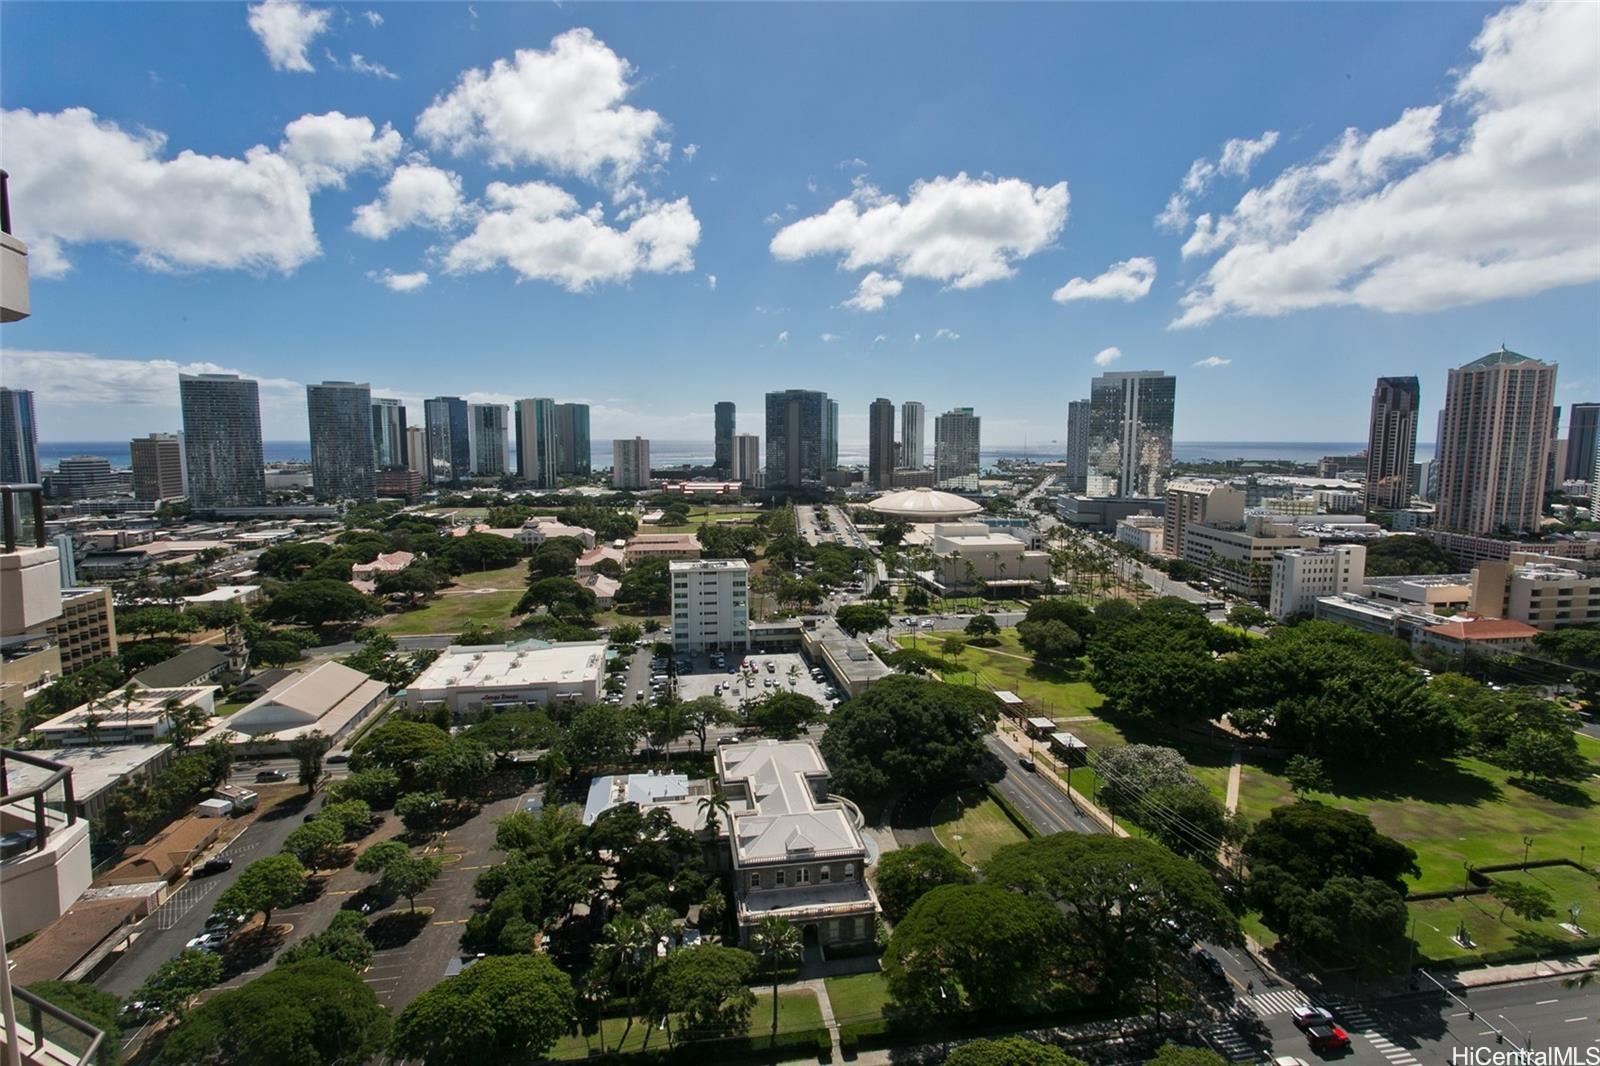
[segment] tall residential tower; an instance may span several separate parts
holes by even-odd
[[[1085,494],[1091,497],[1128,497],[1145,498],[1162,496],[1171,462],[1176,379],[1158,371],[1112,372],[1092,378],[1089,416]]]
[[[37,428],[33,391],[0,387],[0,483],[25,484],[38,484],[41,476],[37,445]]]
[[[736,422],[736,408],[734,402],[722,401],[714,404],[714,466],[720,475],[725,477],[731,474],[734,461],[734,441]]]
[[[1449,372],[1438,444],[1439,480],[1436,526],[1446,530],[1483,534],[1538,531],[1551,441],[1550,431],[1557,367],[1511,351],[1502,349]]]
[[[893,473],[896,467],[895,458],[895,406],[889,399],[879,397],[869,405],[868,478],[872,487],[881,490],[887,490],[893,487]]]
[[[424,409],[427,449],[427,464],[425,475],[428,481],[437,484],[455,484],[469,476],[471,468],[468,403],[459,397],[438,397],[424,401]]]
[[[590,432],[590,409],[588,404],[578,403],[557,403],[555,407],[557,453],[557,472],[558,476],[587,477],[592,474],[592,462]]]
[[[1381,377],[1377,381],[1371,404],[1364,499],[1364,509],[1369,512],[1380,510],[1400,510],[1408,507],[1416,487],[1412,483],[1421,384],[1416,377]]]
[[[469,443],[471,455],[471,472],[475,477],[505,477],[509,472],[509,407],[503,404],[470,404],[469,409]]]
[[[910,469],[921,469],[926,465],[924,428],[925,420],[925,408],[921,402],[908,401],[901,404],[901,466]]]
[[[370,385],[347,382],[326,382],[306,386],[310,435],[313,493],[320,500],[370,500],[375,497],[374,456],[372,437],[372,403]]]
[[[935,465],[934,478],[936,486],[977,491],[980,466],[980,419],[970,407],[953,408],[935,419]]]
[[[550,398],[533,398],[515,401],[517,479],[535,488],[554,489],[559,487],[556,403]]]
[[[258,382],[230,374],[179,375],[179,388],[190,502],[195,510],[264,506],[266,499]]]
[[[406,410],[399,399],[375,398],[372,404],[372,434],[375,470],[402,468],[408,465]]]
[[[821,391],[792,389],[766,393],[766,486],[772,488],[797,488],[808,482],[820,482],[825,471],[830,469],[830,412],[837,409]]]

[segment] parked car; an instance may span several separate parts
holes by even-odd
[[[1314,1025],[1305,1030],[1310,1046],[1316,1051],[1337,1051],[1347,1049],[1350,1045],[1348,1034],[1339,1026],[1331,1024],[1327,1025]]]
[[[775,661],[769,661],[766,664],[766,668],[769,673],[776,673],[776,665]]]
[[[1220,980],[1225,980],[1225,972],[1220,962],[1209,950],[1202,948],[1194,952],[1194,959],[1197,965],[1205,972],[1214,978]]]
[[[192,873],[192,877],[209,877],[226,871],[232,868],[233,860],[219,855],[208,860],[194,869]]]
[[[205,932],[187,942],[186,949],[196,949],[208,952],[219,952],[228,939],[228,933],[220,931],[214,932]]]
[[[331,765],[340,765],[348,763],[350,758],[349,754],[345,752],[338,752],[327,757],[326,762]]]
[[[215,912],[207,918],[203,932],[219,932],[226,933],[231,931],[243,923],[244,919],[237,915]]]
[[[1330,1026],[1334,1024],[1334,1017],[1330,1012],[1323,1008],[1309,1004],[1295,1009],[1292,1013],[1292,1018],[1294,1025],[1302,1030],[1307,1030],[1314,1026]]]
[[[160,1007],[155,1003],[137,1000],[130,1000],[122,1004],[119,1013],[119,1019],[128,1024],[140,1024],[154,1020],[160,1016]]]

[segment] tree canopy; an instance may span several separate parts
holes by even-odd
[[[993,1039],[978,1039],[961,1044],[944,1061],[945,1066],[1086,1066],[1081,1060],[1069,1055],[1059,1047],[1018,1036]]]
[[[899,921],[917,900],[933,889],[949,884],[972,884],[976,879],[972,871],[953,854],[938,844],[925,843],[885,853],[877,864],[876,879],[879,900],[885,915],[892,921]]]
[[[309,578],[279,588],[258,612],[263,620],[280,623],[304,625],[320,629],[333,626],[351,624],[380,613],[379,607],[372,599],[341,580]]]
[[[753,702],[749,709],[749,721],[766,736],[778,739],[796,739],[807,726],[822,719],[822,707],[816,700],[797,692],[778,690]]]
[[[304,890],[307,871],[300,861],[291,854],[279,854],[258,859],[245,868],[237,879],[219,894],[215,909],[220,912],[246,918],[258,912],[263,913],[263,925],[270,925],[272,911],[289,905],[296,901]]]
[[[545,954],[489,956],[433,986],[407,1005],[396,1020],[388,1051],[395,1058],[417,1060],[428,1066],[478,1066],[482,1063],[524,1061],[540,1058],[568,1031],[575,1008],[571,982]]]
[[[881,680],[835,710],[820,746],[829,766],[834,789],[857,800],[877,801],[896,793],[957,780],[984,757],[983,739],[998,717],[999,702],[990,692],[909,676],[894,676]]]

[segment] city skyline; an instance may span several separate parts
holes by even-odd
[[[1587,7],[1173,8],[1153,24],[1133,9],[1057,6],[995,11],[931,7],[908,39],[895,12],[840,8],[621,10],[399,6],[377,25],[346,16],[288,60],[250,32],[243,6],[80,8],[53,5],[7,12],[7,51],[71,36],[84,59],[67,71],[8,62],[1,77],[16,226],[33,243],[38,315],[26,334],[3,331],[9,383],[38,390],[43,441],[73,439],[72,425],[100,425],[109,439],[177,429],[175,374],[233,370],[261,381],[264,436],[307,440],[302,390],[332,372],[408,403],[447,393],[474,403],[510,403],[531,393],[591,404],[595,437],[711,438],[710,390],[742,409],[736,432],[759,432],[762,392],[793,382],[840,401],[840,441],[865,442],[870,398],[914,392],[934,410],[973,405],[994,442],[1064,441],[1067,404],[1099,370],[1146,366],[1186,378],[1174,436],[1187,440],[1361,440],[1375,376],[1418,375],[1433,425],[1447,369],[1504,343],[1573,370],[1593,364],[1600,337],[1593,313],[1600,257],[1567,212],[1589,202],[1600,126],[1593,101],[1573,94],[1595,12]],[[617,79],[582,118],[624,126],[615,144],[532,142],[520,156],[498,138],[494,94],[576,56]],[[491,247],[480,223],[514,213],[514,189],[547,191],[563,224],[583,225],[563,204],[599,205],[603,231],[623,234],[638,212],[662,237],[588,277],[547,249]],[[1367,230],[1346,232],[1348,261],[1315,255],[1333,217],[1368,215],[1430,183],[1444,209],[1387,242]],[[131,175],[98,161],[85,182],[52,181],[53,173],[123,147],[143,174],[143,226],[72,201],[73,188],[125,185]],[[881,105],[866,113],[824,86],[800,113],[781,87],[806,81],[807,44],[824,40]],[[1545,115],[1571,150],[1556,167],[1533,145],[1526,172],[1491,151],[1503,116]],[[167,200],[176,157],[187,150],[212,159],[220,209],[192,219]],[[964,232],[909,233],[899,221],[914,205],[944,223],[974,202],[996,205],[1009,234],[997,245]],[[306,202],[268,201],[274,226],[245,228],[226,208],[267,167]],[[1519,188],[1528,238],[1472,239],[1473,208]],[[1257,273],[1310,280],[1304,293],[1251,290],[1236,268],[1249,259],[1284,267],[1304,251],[1317,266]],[[971,77],[930,92],[923,68],[948,62],[937,42],[960,39]],[[239,85],[239,106],[224,117],[192,106],[224,78]],[[1592,399],[1600,376],[1589,370],[1560,382],[1562,403]],[[1282,233],[1252,231],[1249,204],[1281,204]],[[704,94],[697,72],[740,83],[739,94]],[[1185,107],[1150,107],[1175,81],[1185,84]],[[1268,399],[1303,389],[1319,399],[1301,410]],[[1287,68],[1306,89],[1263,95]],[[1510,86],[1510,70],[1547,70],[1538,85]],[[477,96],[461,88],[472,71],[486,79]],[[322,328],[288,331],[310,313]],[[1433,254],[1442,266],[1406,274]],[[991,361],[1009,373],[971,375]]]

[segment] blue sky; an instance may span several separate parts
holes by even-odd
[[[176,370],[204,365],[261,376],[268,437],[304,437],[304,381],[368,379],[382,395],[550,396],[593,403],[595,436],[709,437],[713,400],[735,400],[741,431],[761,433],[760,394],[771,388],[821,387],[841,401],[843,438],[861,440],[873,396],[978,409],[988,446],[1062,437],[1066,408],[1102,367],[1178,374],[1177,437],[1190,440],[1360,439],[1374,376],[1416,373],[1433,408],[1448,369],[1500,345],[1560,363],[1562,403],[1600,395],[1600,16],[1593,5],[1051,5],[7,4],[0,11],[0,159],[13,176],[13,220],[33,248],[33,318],[0,331],[6,384],[36,388],[46,439],[108,439],[176,425]]]

